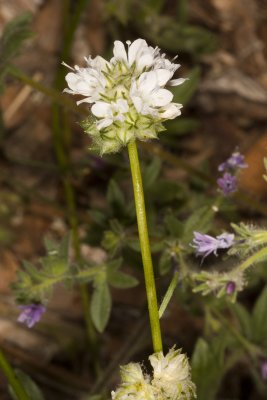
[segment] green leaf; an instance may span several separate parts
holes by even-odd
[[[106,281],[98,283],[93,293],[91,303],[91,314],[93,322],[96,328],[100,333],[103,332],[107,324],[110,315],[111,309],[111,297],[109,289]]]
[[[164,220],[164,222],[166,225],[167,229],[171,236],[175,238],[178,238],[182,237],[184,230],[184,223],[183,223],[176,218],[175,219],[174,215],[167,215]]]
[[[112,179],[111,179],[109,183],[107,194],[107,199],[111,207],[116,211],[116,210],[121,211],[121,209],[124,209],[126,205],[126,201],[124,195],[116,182]]]
[[[252,315],[252,319],[253,335],[255,341],[262,344],[267,345],[267,317],[266,319],[267,311],[267,285],[261,293],[253,309]]]
[[[30,29],[31,18],[32,20],[31,14],[27,13],[23,13],[17,17],[7,24],[2,34],[0,41],[0,93],[3,88],[3,80],[7,72],[8,66],[13,57],[17,54],[21,47],[25,39],[26,39],[33,35]]]
[[[181,185],[177,184],[177,183],[161,179],[159,179],[156,184],[152,189],[151,187],[150,196],[152,196],[156,203],[160,204],[164,204],[174,200],[180,199],[183,195],[183,191],[182,190]]]
[[[223,341],[222,335],[221,337],[209,345],[205,340],[201,338],[197,341],[192,358],[191,362],[192,370],[192,381],[196,384],[197,390],[197,395],[198,400],[211,400],[215,399],[225,370],[224,365],[224,352],[225,344]]]
[[[160,159],[155,157],[152,161],[149,166],[146,167],[143,173],[143,177],[144,187],[147,189],[149,189],[156,181],[159,175],[161,168],[161,163]]]
[[[119,271],[108,271],[107,278],[110,285],[116,288],[120,288],[123,289],[130,288],[134,287],[138,285],[138,280],[134,277],[123,272]]]
[[[167,135],[162,135],[163,140],[171,136],[172,141],[177,140],[177,135],[183,135],[191,132],[196,130],[199,126],[200,122],[195,119],[191,118],[186,118],[182,117],[177,119],[166,121],[165,126],[167,131]],[[177,147],[181,144],[177,142]],[[183,83],[186,84],[187,82]]]
[[[89,210],[89,214],[93,221],[99,225],[102,226],[104,226],[106,221],[106,215],[102,212],[98,210],[94,209],[90,209],[92,210]]]
[[[159,261],[159,269],[160,275],[164,275],[168,273],[171,267],[171,262],[170,253],[166,251],[164,251],[161,255]]]
[[[210,227],[212,220],[214,216],[215,212],[211,206],[203,206],[195,211],[187,220],[184,227],[184,235],[183,239],[185,242],[189,242],[192,240],[194,231],[198,231],[202,233],[203,233],[207,232]]]
[[[44,397],[41,391],[34,381],[26,374],[17,368],[15,371],[16,376],[24,388],[30,400],[44,400]],[[9,386],[9,390],[12,398],[14,400],[19,400],[19,399],[13,390],[11,386]]]
[[[231,302],[229,305],[231,308],[239,323],[240,324],[241,330],[244,334],[246,338],[251,339],[252,337],[253,328],[252,321],[250,314],[248,312],[245,307],[238,303],[231,304]]]

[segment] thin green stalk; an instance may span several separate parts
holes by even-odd
[[[159,309],[159,317],[160,319],[163,315],[170,301],[176,287],[179,281],[179,273],[177,270],[174,274],[170,284],[163,299]]]
[[[74,102],[57,90],[50,87],[46,86],[30,77],[22,72],[17,68],[13,66],[9,66],[8,71],[9,73],[20,81],[27,85],[51,98],[55,102],[71,110],[76,114],[87,115],[83,110],[83,108],[77,106]]]
[[[31,400],[23,387],[20,382],[15,375],[14,371],[1,350],[0,351],[0,367],[2,370],[8,381],[14,392],[19,400]]]
[[[147,297],[150,322],[153,345],[154,351],[157,352],[162,351],[162,343],[158,309],[154,274],[152,262],[148,232],[146,214],[142,181],[138,153],[136,143],[133,142],[128,145],[128,149],[133,186],[136,211],[140,243],[144,272]]]
[[[261,355],[261,351],[257,346],[252,343],[251,343],[244,337],[242,335],[220,312],[216,309],[212,307],[212,311],[221,322],[227,330],[231,332],[232,334],[237,340],[246,350],[251,356],[252,358],[256,358]]]

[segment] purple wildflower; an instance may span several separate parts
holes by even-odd
[[[229,295],[233,294],[235,292],[236,288],[236,283],[232,281],[229,281],[226,285],[226,293]]]
[[[234,170],[240,168],[246,168],[249,166],[245,163],[244,159],[244,155],[243,155],[238,152],[234,152],[226,161],[219,165],[218,170],[218,171],[222,172],[228,170]]]
[[[261,364],[260,371],[261,369],[261,376],[264,381],[267,381],[267,359],[266,359],[262,361]]]
[[[229,195],[231,193],[235,192],[237,189],[237,180],[236,176],[231,175],[231,174],[227,172],[225,173],[224,173],[223,177],[218,179],[217,182],[219,187],[222,191],[225,196]]]
[[[220,235],[215,238],[209,235],[200,233],[201,232],[194,232],[194,237],[192,246],[196,249],[196,255],[199,256],[203,256],[203,259],[212,253],[216,255],[217,255],[217,250],[219,249],[223,249],[231,247],[233,243],[234,239],[234,235],[232,234],[224,233]]]
[[[32,328],[34,325],[36,323],[41,319],[42,315],[46,310],[45,306],[41,304],[32,304],[28,305],[22,305],[18,307],[22,310],[22,311],[17,320],[19,322],[24,323],[29,327],[27,328]]]

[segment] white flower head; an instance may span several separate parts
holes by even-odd
[[[111,394],[113,400],[157,400],[154,396],[153,389],[150,384],[149,377],[144,375],[142,370],[140,364],[136,363],[131,363],[121,367],[121,379],[122,381],[116,391],[112,391]]]
[[[111,393],[113,400],[191,400],[196,397],[195,386],[191,380],[191,376],[189,363],[187,357],[178,350],[172,348],[165,357],[162,352],[155,353],[149,357],[150,362],[153,368],[153,377],[144,374],[140,365],[136,363],[131,363],[125,366],[121,367],[121,383],[117,389]]]
[[[72,68],[68,66],[72,71],[65,76],[68,86],[65,92],[85,97],[76,104],[84,102],[92,105],[91,111],[94,116],[83,122],[83,127],[87,126],[85,131],[92,136],[94,145],[102,153],[114,152],[136,139],[145,140],[156,138],[158,133],[164,129],[162,122],[180,116],[182,105],[177,103],[172,103],[173,95],[170,90],[166,89],[166,86],[176,86],[183,83],[184,79],[172,79],[175,72],[180,65],[166,59],[165,54],[161,54],[158,47],[154,48],[148,45],[144,39],[138,39],[133,42],[128,41],[126,46],[120,41],[114,41],[113,56],[109,62],[100,56],[84,58],[87,64],[85,68],[76,67]]]
[[[163,398],[186,400],[192,399],[195,395],[195,386],[191,380],[191,375],[189,363],[186,355],[182,354],[180,350],[176,350],[172,348],[165,357],[161,351],[150,356],[149,359],[154,371],[154,374],[152,384],[160,393],[164,393]]]

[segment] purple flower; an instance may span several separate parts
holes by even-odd
[[[234,239],[234,235],[232,234],[224,233],[220,235],[215,238],[209,235],[200,233],[201,232],[194,232],[194,237],[192,246],[196,249],[196,255],[199,256],[203,256],[203,259],[212,253],[216,255],[217,255],[217,250],[219,249],[223,249],[231,247],[233,243]]]
[[[217,182],[219,187],[222,191],[225,196],[229,195],[231,193],[235,192],[237,189],[237,180],[236,176],[231,175],[231,174],[227,172],[225,173],[224,173],[223,177],[218,179]]]
[[[228,170],[234,170],[240,168],[246,168],[249,166],[245,163],[244,158],[244,156],[238,152],[234,152],[226,161],[219,165],[218,170],[218,171],[222,172]]]
[[[41,319],[42,315],[46,310],[45,306],[41,304],[32,304],[28,305],[23,305],[18,307],[22,310],[17,320],[19,322],[24,323],[29,327],[27,328],[32,328],[34,325],[36,323]]]
[[[229,281],[226,285],[226,293],[229,295],[233,294],[235,292],[236,288],[236,283],[232,281]]]
[[[261,371],[261,376],[264,381],[267,381],[267,359],[266,359],[262,361],[260,369]]]

